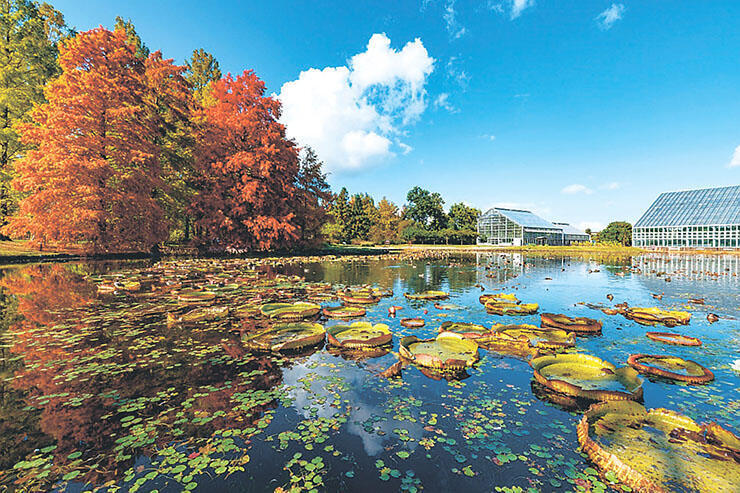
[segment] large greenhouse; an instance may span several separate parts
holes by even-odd
[[[590,236],[566,223],[552,223],[540,217],[529,211],[496,207],[488,210],[478,218],[478,244],[485,244],[518,246],[531,244],[546,245],[569,245],[574,242],[590,241]]]
[[[662,193],[633,227],[633,245],[639,247],[662,248],[740,248],[740,186],[725,187],[671,192]]]

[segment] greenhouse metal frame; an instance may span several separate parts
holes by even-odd
[[[567,245],[577,241],[590,241],[590,236],[565,223],[552,223],[526,210],[502,208],[495,207],[487,211],[478,218],[478,243],[487,244],[516,246],[536,244],[545,245]]]
[[[655,248],[670,248],[674,249],[687,248],[731,249],[740,247],[740,186],[725,187],[669,192],[662,193],[653,203],[633,227],[633,245],[638,247]]]

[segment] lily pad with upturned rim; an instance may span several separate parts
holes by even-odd
[[[490,293],[488,294],[484,294],[479,296],[479,302],[484,305],[488,302],[492,300],[505,301],[516,303],[519,301],[515,294],[501,293]]]
[[[348,325],[337,325],[327,328],[327,337],[330,344],[337,347],[352,349],[367,348],[372,348],[390,343],[392,339],[392,335],[387,325],[382,323],[373,325],[371,322],[355,322]]]
[[[433,368],[455,370],[472,366],[478,359],[478,345],[474,342],[464,338],[458,334],[443,332],[434,339],[422,340],[415,336],[404,337],[400,342],[399,352],[402,357],[418,365]]]
[[[342,306],[336,307],[327,307],[323,308],[323,315],[329,318],[337,318],[341,319],[356,318],[361,317],[366,315],[366,310],[361,307],[346,305]]]
[[[714,379],[714,374],[709,370],[703,366],[693,361],[674,356],[665,355],[633,354],[628,358],[627,363],[640,373],[693,384],[699,384],[708,382]],[[686,373],[679,373],[680,369]]]
[[[402,318],[399,323],[404,327],[409,328],[417,328],[424,327],[425,323],[424,319],[420,318],[415,318],[411,317],[409,318]]]
[[[721,493],[735,493],[740,482],[740,440],[731,432],[713,423],[700,425],[691,419],[676,412],[664,409],[647,410],[639,403],[623,401],[593,404],[582,418],[577,427],[577,434],[579,443],[592,462],[605,473],[611,472],[618,480],[636,491],[657,492],[675,491],[678,487],[691,491]]]
[[[293,303],[269,303],[261,306],[260,309],[261,314],[271,319],[290,321],[297,321],[302,320],[316,316],[321,309],[320,305],[312,303],[299,302]]]
[[[627,309],[624,315],[629,319],[645,325],[649,325],[662,324],[671,327],[679,325],[688,325],[690,321],[691,316],[690,312],[665,310],[655,307],[642,308],[637,307]]]
[[[294,322],[277,324],[271,328],[254,334],[246,334],[242,336],[242,341],[246,347],[254,350],[271,351],[277,352],[280,351],[293,350],[315,345],[323,341],[326,332],[323,326],[317,323],[303,322]]]
[[[580,353],[571,353],[537,356],[530,361],[530,365],[534,370],[535,381],[546,387],[559,392],[576,397],[600,401],[619,400],[640,400],[643,394],[642,381],[637,372],[629,366],[618,368],[612,364],[594,356]]]
[[[594,319],[583,317],[570,317],[563,314],[544,313],[540,314],[542,327],[552,327],[570,331],[582,334],[597,334],[602,332],[602,323]]]
[[[449,298],[449,294],[447,292],[435,290],[431,290],[418,293],[404,293],[404,295],[407,299],[416,300],[440,300]]]
[[[664,332],[646,332],[646,337],[655,341],[673,345],[692,346],[701,346],[703,342],[699,339],[694,337],[681,335],[680,334]]]
[[[498,301],[496,298],[485,303],[485,309],[489,314],[502,315],[530,315],[536,313],[540,306],[536,303],[517,303],[506,301]]]

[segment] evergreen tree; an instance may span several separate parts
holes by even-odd
[[[135,54],[138,58],[143,59],[147,58],[149,56],[150,52],[149,48],[144,44],[137,32],[131,20],[125,20],[120,16],[116,16],[114,24],[114,30],[123,30],[126,34],[128,42],[135,46]]]
[[[220,70],[219,64],[215,57],[201,48],[193,51],[191,57],[186,63],[187,68],[185,77],[192,89],[196,101],[201,102],[205,94],[203,93],[210,83],[221,79],[222,74]]]

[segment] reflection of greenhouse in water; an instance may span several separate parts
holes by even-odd
[[[669,248],[740,248],[740,186],[725,187],[662,193],[633,227],[633,245],[638,247]]]
[[[641,270],[643,274],[667,276],[690,280],[715,280],[722,283],[733,284],[738,284],[738,273],[740,273],[740,257],[728,255],[647,255],[635,257],[635,263]]]

